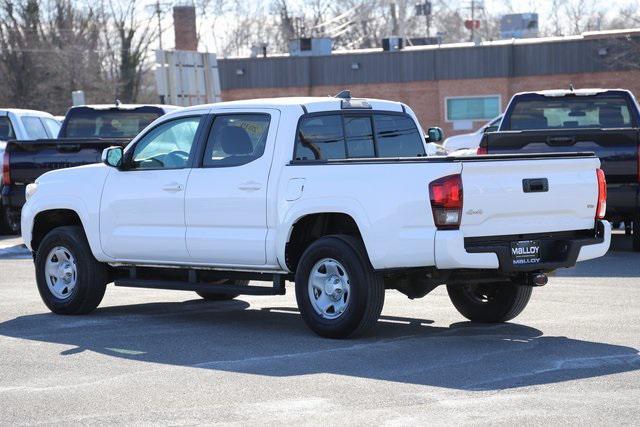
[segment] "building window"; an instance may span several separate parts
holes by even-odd
[[[455,97],[446,98],[446,121],[460,121],[489,120],[499,115],[501,111],[501,100],[500,95],[493,95],[489,96]]]

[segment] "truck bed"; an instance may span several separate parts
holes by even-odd
[[[130,138],[116,139],[81,139],[67,138],[63,139],[44,139],[28,141],[8,141],[6,150],[9,154],[9,160],[12,184],[27,184],[33,182],[41,175],[52,170],[77,166],[99,162],[103,150],[108,147],[116,145],[125,146],[129,143]]]

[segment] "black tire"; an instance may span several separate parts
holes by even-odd
[[[319,239],[310,245],[303,254],[296,269],[295,280],[296,297],[298,306],[303,319],[309,328],[319,335],[328,338],[346,338],[361,335],[375,325],[383,308],[385,288],[383,279],[375,273],[371,265],[364,246],[360,239],[345,235],[331,235]],[[309,294],[309,277],[312,269],[317,263],[326,258],[332,259],[343,265],[349,279],[349,294],[346,306],[343,312],[333,319],[326,318],[319,314],[314,307]]]
[[[633,220],[632,227],[632,247],[634,252],[640,252],[640,215],[636,215]]]
[[[53,229],[45,236],[38,248],[35,261],[37,285],[41,297],[46,306],[53,312],[57,314],[72,315],[86,314],[94,310],[100,303],[104,295],[109,278],[107,267],[94,258],[82,228],[78,226],[64,226]],[[76,285],[65,298],[59,298],[52,292],[47,283],[46,272],[46,264],[51,251],[57,247],[65,248],[75,260],[76,272]]]
[[[222,301],[231,300],[239,296],[241,294],[228,294],[212,292],[204,291],[195,291],[199,296],[205,300],[210,301]],[[240,286],[248,286],[249,282],[248,280],[235,280],[237,281],[229,280],[224,281],[219,284],[226,284]]]
[[[19,234],[21,229],[20,224],[20,219],[19,215],[12,215],[8,207],[0,206],[0,231],[2,234],[15,235]]]
[[[532,287],[523,285],[519,283],[501,283],[482,284],[452,285],[447,286],[448,295],[458,312],[471,321],[485,323],[499,323],[506,322],[516,317],[523,311],[530,299],[532,292]]]

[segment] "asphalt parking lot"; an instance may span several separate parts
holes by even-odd
[[[423,299],[412,301],[395,292],[388,292],[382,319],[373,334],[359,340],[337,341],[318,338],[306,329],[297,312],[292,287],[283,297],[243,297],[231,302],[208,303],[187,292],[109,288],[101,306],[92,316],[66,317],[51,315],[40,301],[34,282],[32,264],[16,239],[0,239],[0,424],[136,423],[191,424],[210,423],[241,424],[370,424],[481,424],[504,425],[541,424],[640,424],[640,263],[623,236],[616,235],[610,255],[556,275],[545,288],[536,290],[526,311],[512,323],[486,327],[464,321],[450,303],[443,288]]]

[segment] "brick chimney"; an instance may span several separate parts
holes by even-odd
[[[194,6],[174,6],[173,9],[174,29],[175,37],[175,50],[197,51],[198,45],[196,26],[196,11]]]

